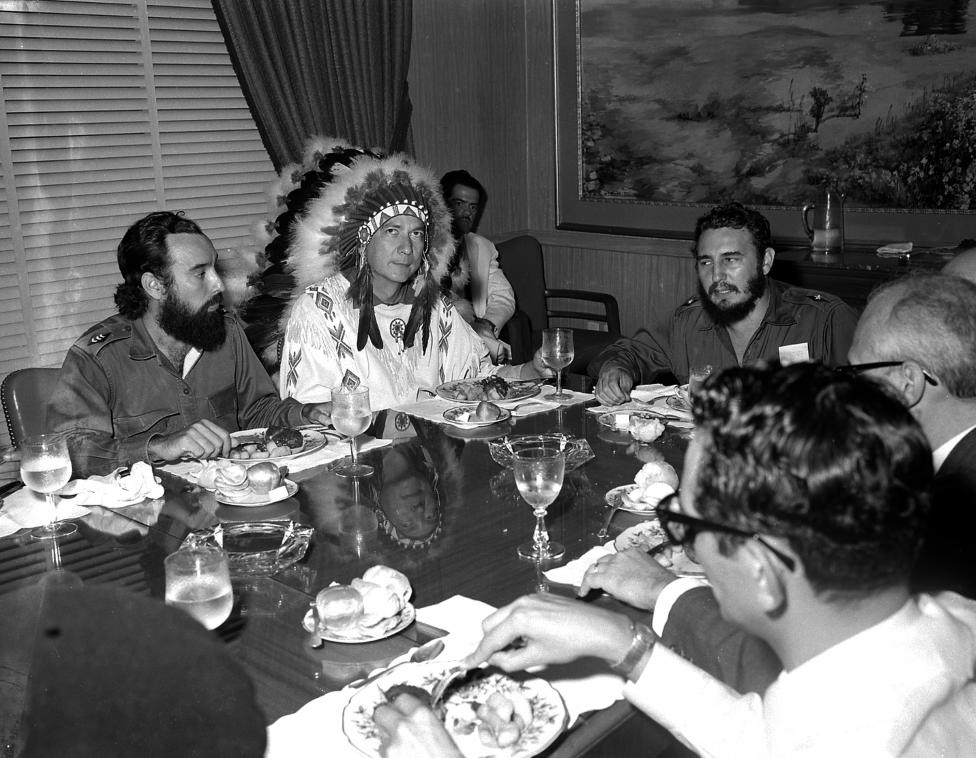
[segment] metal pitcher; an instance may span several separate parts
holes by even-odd
[[[805,231],[811,242],[811,248],[814,253],[827,254],[841,253],[844,248],[844,212],[843,208],[844,194],[826,187],[821,197],[816,203],[807,203],[802,208],[802,218]],[[814,214],[812,224],[810,222],[810,211]]]

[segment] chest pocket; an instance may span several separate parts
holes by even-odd
[[[238,429],[238,396],[235,385],[230,385],[212,394],[209,398],[210,411],[214,420],[226,429]]]
[[[179,415],[174,409],[163,408],[150,410],[135,416],[116,416],[113,420],[116,437],[121,439],[130,438],[149,433],[166,433],[170,430],[168,420]]]

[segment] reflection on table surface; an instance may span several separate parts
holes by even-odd
[[[516,546],[530,536],[534,523],[531,509],[519,496],[511,472],[492,461],[486,439],[466,439],[446,434],[444,426],[390,411],[379,412],[367,433],[392,439],[392,445],[363,453],[361,459],[375,467],[375,475],[362,479],[342,478],[324,466],[291,476],[301,485],[295,497],[266,507],[246,508],[216,504],[213,494],[165,473],[166,498],[114,511],[95,506],[74,535],[57,541],[33,542],[28,533],[0,539],[0,605],[17,604],[18,590],[65,571],[87,583],[110,583],[163,599],[163,560],[191,530],[242,520],[293,520],[314,525],[315,533],[305,560],[272,576],[235,579],[235,607],[230,619],[217,631],[252,676],[269,723],[319,695],[341,687],[442,631],[417,623],[389,639],[358,645],[329,643],[313,649],[301,622],[317,592],[332,582],[346,583],[378,563],[406,573],[414,588],[413,604],[420,608],[460,594],[498,606],[548,585],[539,565],[517,558]],[[627,433],[606,429],[579,405],[519,419],[514,427],[501,425],[501,433],[532,434],[555,432],[587,438],[596,457],[566,476],[562,492],[547,512],[550,536],[566,546],[568,561],[594,546],[607,512],[603,494],[614,486],[631,482],[645,461],[665,459],[680,472],[688,431],[670,429],[652,445],[636,445]],[[14,701],[24,679],[24,652],[6,650],[0,662],[11,674],[0,697]],[[610,538],[642,517],[622,512],[613,521]],[[550,591],[571,592],[570,588],[551,586]]]

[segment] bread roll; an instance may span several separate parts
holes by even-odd
[[[334,631],[343,631],[357,626],[362,618],[364,610],[363,596],[355,589],[347,585],[335,585],[321,590],[316,597],[315,605],[320,625]]]

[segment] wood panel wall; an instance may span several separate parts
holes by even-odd
[[[618,299],[624,332],[664,321],[676,305],[695,292],[694,275],[688,259],[687,242],[560,231],[556,229],[555,166],[555,102],[553,84],[553,3],[561,0],[414,0],[414,25],[410,85],[413,107],[412,131],[414,155],[439,174],[454,168],[466,168],[483,182],[490,196],[480,232],[496,240],[522,233],[535,234],[544,245],[548,285],[609,292]]]

